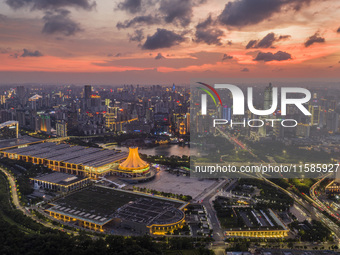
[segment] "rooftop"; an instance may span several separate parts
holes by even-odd
[[[179,208],[187,203],[179,201],[177,201],[129,191],[125,191],[95,185],[81,190],[59,199],[53,202],[53,206],[47,210],[66,214],[72,217],[77,218],[82,217],[88,221],[97,219],[97,224],[102,225],[104,221],[101,224],[100,220],[103,219],[107,220],[106,222],[115,217],[143,223],[147,225],[177,222],[185,216]]]
[[[67,144],[61,144],[51,143],[47,142],[47,143],[36,144],[27,147],[14,149],[6,150],[7,153],[12,153],[24,156],[29,156],[42,159],[64,162],[65,163],[86,165],[87,166],[96,168],[125,159],[127,156],[127,152],[119,152],[112,150],[106,150],[99,148],[91,148],[79,146],[74,146]]]
[[[54,172],[52,173],[43,175],[32,178],[34,180],[47,182],[57,184],[66,186],[67,185],[73,184],[82,180],[87,179],[86,177],[77,176],[69,174],[58,172]]]
[[[0,140],[0,150],[13,147],[20,146],[24,145],[41,141],[43,141],[44,140],[28,136],[23,136],[19,138],[8,139],[4,140]]]

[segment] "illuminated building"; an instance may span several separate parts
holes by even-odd
[[[98,185],[94,185],[76,192],[70,193],[62,199],[53,201],[45,211],[53,218],[66,222],[73,222],[82,227],[98,231],[105,231],[106,227],[115,227],[132,229],[139,234],[145,234],[164,235],[182,227],[185,222],[185,215],[183,211],[188,203],[182,201],[128,191],[115,189]],[[107,205],[102,207],[102,201],[106,201]],[[79,203],[80,198],[87,203]],[[104,226],[110,222],[109,226]]]
[[[278,217],[270,208],[268,211],[268,215],[262,210],[257,211],[252,209],[252,214],[260,225],[260,227],[237,228],[231,229],[225,231],[225,237],[237,237],[260,238],[282,238],[287,237],[290,230]],[[267,216],[270,215],[270,217]]]
[[[326,194],[335,195],[340,194],[340,171],[338,171],[335,173],[334,180],[328,184],[325,188],[325,190]]]
[[[244,237],[263,238],[283,238],[288,236],[289,229],[283,230],[273,230],[267,229],[269,230],[233,230],[225,231],[225,236],[228,237]]]
[[[117,169],[119,163],[127,157],[127,153],[123,152],[119,152],[112,150],[105,150],[98,148],[90,148],[79,146],[72,146],[68,144],[58,144],[50,142],[46,142],[29,146],[27,147],[1,151],[2,155],[6,157],[17,160],[22,160],[26,162],[30,162],[36,164],[42,164],[55,171],[71,174],[90,177],[95,179],[106,174],[111,173],[113,169]]]
[[[60,137],[67,137],[67,124],[63,119],[62,121],[58,121],[56,124],[56,128],[57,136]]]
[[[320,106],[313,105],[309,105],[309,111],[311,114],[311,125],[319,125],[320,121]]]
[[[6,96],[4,95],[0,95],[0,101],[1,105],[5,104],[6,102]]]
[[[18,138],[18,127],[19,125],[17,121],[8,121],[1,124],[0,125],[0,139]]]
[[[38,119],[40,124],[39,127],[40,125],[39,131],[45,132],[47,133],[51,133],[51,120],[49,115],[47,114],[41,114]]]
[[[123,176],[130,177],[137,177],[146,175],[150,173],[150,168],[149,164],[141,159],[138,152],[138,147],[133,147],[135,148],[129,148],[129,154],[126,160],[120,164],[119,163],[118,169],[115,171]]]
[[[42,188],[58,192],[68,192],[74,190],[79,189],[89,184],[91,178],[72,175],[58,172],[52,172],[54,173],[38,176],[30,179],[34,186],[34,189],[38,189]]]

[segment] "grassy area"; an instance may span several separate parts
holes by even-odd
[[[134,201],[142,197],[142,195],[125,192],[96,186],[93,186],[88,188],[72,194],[58,200],[54,202],[59,205],[85,210],[86,211],[92,211],[98,213],[102,215],[110,215],[119,208],[124,205],[130,202],[130,201]],[[177,206],[182,205],[179,203],[173,202]],[[157,199],[150,196],[149,199]]]
[[[307,194],[308,195],[311,187],[315,182],[316,184],[316,180],[308,178],[304,179],[300,179],[294,178],[293,179],[289,179],[289,183],[290,183],[295,186],[297,190],[301,193]]]

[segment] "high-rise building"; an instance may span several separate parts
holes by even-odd
[[[223,106],[222,114],[222,118],[227,120],[230,121],[231,119],[231,108],[226,106]]]
[[[327,120],[326,125],[327,131],[331,133],[338,132],[339,132],[339,127],[340,129],[339,122],[339,114],[337,112],[330,109],[327,113]]]
[[[59,121],[56,124],[56,128],[57,136],[60,137],[67,137],[67,123],[63,120]]]
[[[84,107],[87,109],[91,107],[91,100],[92,90],[92,86],[90,85],[85,85],[84,88]]]
[[[263,109],[266,110],[271,108],[273,100],[273,88],[271,83],[269,83],[269,86],[265,88],[264,95],[264,100]],[[258,135],[261,137],[266,137],[267,133],[267,130],[266,125],[264,125],[258,128]],[[272,119],[272,115],[268,116],[260,116],[260,119],[264,120],[268,118],[271,119]]]
[[[308,138],[310,135],[310,125],[308,124],[303,124],[299,123],[296,128],[296,136],[299,137],[304,138]]]
[[[21,110],[17,109],[16,112],[16,119],[18,122],[20,127],[24,127],[26,126],[25,111],[26,110]]]
[[[39,129],[40,131],[48,133],[48,134],[51,133],[51,120],[49,115],[47,114],[44,114],[40,115],[40,120],[39,118],[40,124],[40,129]]]
[[[89,99],[91,98],[92,90],[92,86],[90,85],[85,85],[84,88],[84,97],[85,99]]]
[[[311,122],[310,120],[311,125],[318,126],[320,123],[320,106],[314,105],[309,105],[309,111],[311,114]]]
[[[185,132],[190,133],[190,113],[186,113],[186,125],[187,131]]]
[[[6,95],[0,95],[0,101],[1,105],[5,104],[6,102]]]
[[[107,98],[105,100],[105,104],[106,106],[110,106],[111,100]]]
[[[269,83],[269,86],[265,88],[264,95],[264,109],[266,110],[271,108],[273,100],[273,88],[271,83]]]
[[[16,94],[20,104],[25,105],[26,103],[26,91],[24,86],[17,86],[16,90]]]

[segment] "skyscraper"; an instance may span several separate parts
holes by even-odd
[[[89,99],[91,98],[92,90],[92,86],[90,85],[85,85],[84,88],[84,97],[85,99]]]
[[[265,110],[270,109],[271,105],[272,105],[273,99],[272,94],[273,96],[273,90],[272,85],[273,84],[269,83],[269,86],[265,88],[264,95],[264,108]]]
[[[85,85],[84,88],[84,108],[87,109],[91,107],[91,102],[92,86],[90,85]]]

